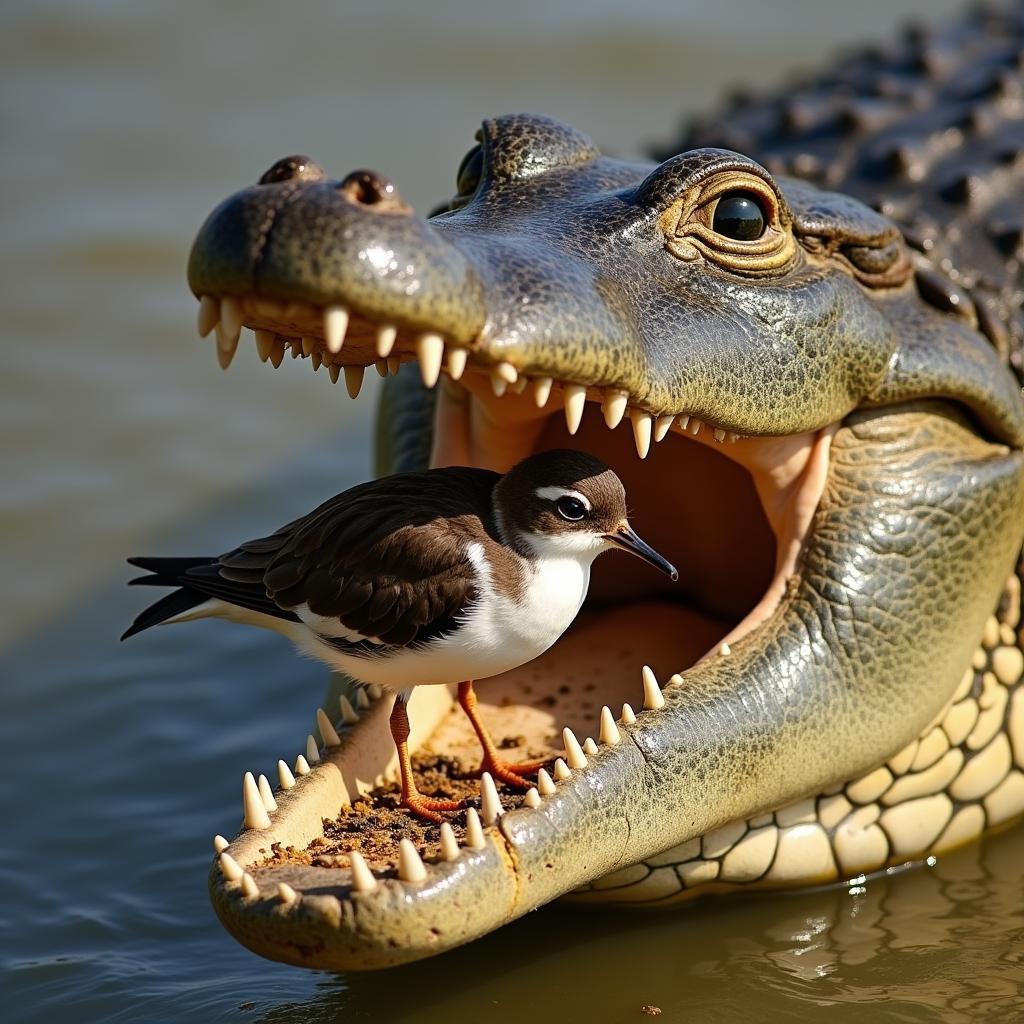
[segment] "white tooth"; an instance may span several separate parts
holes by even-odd
[[[376,344],[376,355],[381,358],[386,358],[390,356],[396,340],[397,334],[397,328],[390,326],[382,326],[377,329]]]
[[[377,885],[377,880],[362,855],[357,851],[352,850],[349,855],[352,877],[352,887],[353,891],[361,893],[369,892],[375,889]],[[408,839],[401,842],[408,843]]]
[[[481,778],[481,812],[484,824],[489,825],[493,824],[504,811],[493,778],[489,772],[483,772]]]
[[[328,364],[328,370],[332,383],[337,384],[341,372],[341,368],[339,365],[333,364]]]
[[[519,374],[515,367],[506,361],[501,361],[492,370],[492,374],[498,376],[509,385],[515,384],[518,379]]]
[[[630,409],[630,416],[632,424],[636,448],[640,458],[645,459],[650,451],[652,437],[653,417],[639,409]]]
[[[339,695],[339,704],[343,723],[346,725],[353,725],[359,721],[360,717],[349,700],[345,695]]]
[[[485,841],[479,817],[476,809],[471,807],[467,810],[466,825],[466,845],[471,849],[479,850],[484,848]]]
[[[220,326],[225,337],[229,340],[236,345],[243,325],[244,315],[240,302],[236,298],[228,297],[221,302],[221,309]]]
[[[302,350],[304,358],[310,356],[316,348],[317,344],[317,340],[313,337],[303,335],[301,339]]]
[[[450,862],[456,860],[459,855],[459,850],[458,843],[451,825],[447,822],[443,822],[440,827],[440,842],[442,854],[445,860]]]
[[[219,301],[213,295],[203,295],[200,300],[198,316],[198,331],[201,338],[206,338],[221,320],[221,310]]]
[[[740,435],[734,432],[728,432],[727,438],[730,443],[736,443],[740,439]]]
[[[340,742],[340,738],[332,723],[322,708],[317,708],[316,715],[317,721],[325,747],[339,746]]]
[[[285,339],[280,336],[276,336],[270,352],[270,361],[275,369],[279,368],[283,361],[285,350]]]
[[[355,704],[358,709],[362,710],[368,708],[370,705],[370,701],[364,687],[361,686],[356,689],[355,696]]]
[[[616,725],[609,707],[605,705],[602,709],[600,717],[600,728],[599,735],[601,742],[607,745],[617,745],[621,739],[619,731]]]
[[[296,891],[289,885],[284,882],[278,882],[277,898],[282,904],[289,905],[295,902],[298,898]]]
[[[660,416],[656,419],[654,433],[654,439],[656,443],[662,441],[669,431],[675,418],[674,415],[668,414]]]
[[[579,385],[566,385],[564,391],[565,416],[568,430],[570,434],[575,434],[581,422],[586,402],[586,389]]]
[[[468,359],[468,349],[453,347],[448,350],[447,365],[448,373],[451,379],[455,381],[460,380],[464,373]]]
[[[665,701],[656,677],[652,670],[647,666],[642,667],[642,678],[644,694],[644,708],[650,710],[664,708]]]
[[[359,394],[362,384],[365,368],[362,366],[345,365],[344,369],[346,384],[346,389],[350,398],[355,399]]]
[[[633,725],[636,721],[636,717],[634,712],[630,705],[627,703],[623,705],[620,720],[624,725]]]
[[[389,374],[389,370],[387,360],[382,358],[375,359],[375,368],[378,374],[382,378],[386,378]]]
[[[238,333],[233,336],[227,334],[223,328],[223,324],[218,324],[216,329],[217,341],[217,356],[220,367],[225,370],[229,367],[237,350],[239,337]]]
[[[689,415],[680,415],[677,422],[679,427],[680,431],[685,431],[690,419]]]
[[[628,395],[625,391],[608,390],[602,403],[602,410],[607,427],[612,430],[621,423],[626,411],[628,400]]]
[[[533,383],[533,391],[535,404],[539,408],[545,407],[549,399],[553,384],[552,378],[546,377],[537,377]]]
[[[723,642],[719,648],[719,654],[723,656],[727,656],[731,654],[731,648],[729,644]]]
[[[541,768],[538,773],[538,791],[543,796],[548,796],[552,795],[556,792],[556,788],[552,779],[546,769]]]
[[[261,361],[265,363],[270,357],[273,348],[275,337],[274,332],[265,330],[256,330],[254,333],[258,354]]]
[[[248,898],[258,898],[260,894],[259,889],[251,875],[244,872],[241,882],[241,888],[244,896]]]
[[[726,437],[726,433],[724,429],[718,428],[714,428],[713,435],[716,441],[720,443],[724,441]]]
[[[224,836],[218,834],[214,836],[213,844],[216,853],[221,854],[229,845],[229,843]]]
[[[570,778],[571,774],[570,770],[566,763],[561,757],[555,760],[554,769],[554,779],[557,781],[564,781]]]
[[[673,686],[681,684],[685,681],[680,674],[676,673],[671,676],[668,680],[666,686]]]
[[[398,869],[399,879],[406,882],[420,882],[426,879],[427,875],[426,869],[416,849],[409,839],[403,837],[399,844],[399,862]]]
[[[566,759],[570,768],[575,769],[581,769],[587,766],[587,759],[575,735],[571,729],[567,727],[562,730],[563,740],[566,752]]]
[[[310,773],[310,768],[309,763],[304,755],[301,754],[297,756],[295,764],[295,775],[306,775]]]
[[[689,432],[694,436],[698,435],[702,426],[702,421],[694,418],[690,420],[688,428]]]
[[[389,370],[392,375],[396,375],[399,371],[401,364],[401,356],[394,356],[392,357],[388,357],[387,361]]]
[[[444,341],[439,335],[431,333],[421,334],[416,343],[417,356],[419,361],[421,375],[424,385],[429,388],[433,388],[439,379],[440,371],[444,356]]]
[[[265,775],[261,774],[258,779],[258,789],[262,800],[265,807],[268,812],[272,813],[278,810],[277,804],[268,780]]]
[[[320,760],[319,748],[314,736],[311,734],[307,736],[306,743],[305,759],[310,764],[318,763]]]
[[[323,326],[326,344],[329,351],[335,354],[339,352],[343,345],[349,322],[349,311],[343,306],[334,306],[326,309],[324,313]]]
[[[285,761],[279,759],[278,764],[279,782],[282,790],[289,790],[295,786],[295,778]]]
[[[240,866],[231,855],[225,852],[221,852],[219,859],[219,865],[223,875],[229,881],[240,881],[244,873]]]
[[[537,788],[531,787],[527,792],[524,798],[524,804],[529,807],[534,808],[540,807],[541,799]]]
[[[507,382],[493,371],[490,377],[493,394],[498,397],[502,397],[505,393],[507,389]]]
[[[243,795],[244,827],[250,829],[264,829],[269,828],[271,823],[268,814],[261,797],[254,777],[251,772],[246,772],[243,781]]]
[[[377,684],[369,684],[366,689],[371,700],[379,700],[383,694],[383,690],[381,686]]]
[[[318,371],[323,364],[323,354],[318,350],[312,353],[310,357],[312,368],[314,372]]]
[[[598,748],[596,742],[591,737],[587,737],[582,744],[582,749],[585,755],[594,755],[598,753]]]

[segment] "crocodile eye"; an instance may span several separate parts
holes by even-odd
[[[461,197],[468,197],[474,194],[479,184],[483,171],[483,151],[482,146],[478,144],[467,153],[461,163],[457,175],[457,194]]]
[[[585,504],[577,498],[570,496],[563,496],[556,501],[556,509],[560,517],[567,521],[574,522],[578,522],[584,519],[586,515],[587,509]]]
[[[731,192],[724,194],[718,201],[713,214],[712,229],[717,233],[728,238],[741,241],[755,241],[763,236],[767,222],[767,217],[759,199],[750,193],[740,192]]]

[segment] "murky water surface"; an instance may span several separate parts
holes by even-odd
[[[4,335],[0,415],[0,524],[4,543],[0,629],[0,744],[4,757],[0,866],[3,1020],[140,1021],[178,1020],[639,1021],[644,1003],[662,1007],[662,1020],[1013,1020],[1021,1017],[1024,832],[1011,832],[922,869],[853,889],[745,899],[656,916],[603,915],[549,907],[465,950],[385,975],[327,976],[260,961],[219,929],[204,894],[212,834],[234,830],[243,770],[271,771],[278,755],[296,753],[327,680],[275,638],[214,623],[155,633],[123,647],[115,639],[138,606],[121,559],[130,552],[204,552],[273,526],[367,475],[372,394],[354,405],[300,361],[273,375],[245,348],[228,374],[217,371],[212,345],[196,341],[183,267],[192,234],[212,204],[289,152],[310,152],[336,173],[363,165],[385,170],[419,208],[450,194],[455,169],[481,117],[518,109],[545,111],[572,122],[618,153],[636,153],[735,80],[771,81],[792,65],[818,65],[833,46],[861,36],[883,37],[907,12],[951,10],[936,0],[868,0],[840,7],[815,0],[589,3],[550,0],[502,5],[322,2],[273,5],[40,0],[0,8],[0,331]]]

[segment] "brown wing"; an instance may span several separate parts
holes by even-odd
[[[456,617],[475,597],[475,572],[465,553],[467,542],[482,530],[494,537],[490,495],[499,476],[491,472],[460,467],[394,476],[350,489],[270,536],[244,544],[218,559],[217,572],[226,587],[257,588],[283,610],[307,605],[314,614],[337,620],[348,630],[395,645],[410,645],[452,628]]]

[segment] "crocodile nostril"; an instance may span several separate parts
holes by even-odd
[[[401,197],[395,185],[387,178],[371,170],[357,170],[346,176],[339,186],[340,191],[352,202],[362,205],[379,207],[383,210],[398,212],[405,212],[410,210]]]
[[[301,181],[316,182],[325,180],[327,174],[322,167],[309,157],[302,155],[293,155],[277,161],[260,177],[258,184],[262,185],[292,181]]]

